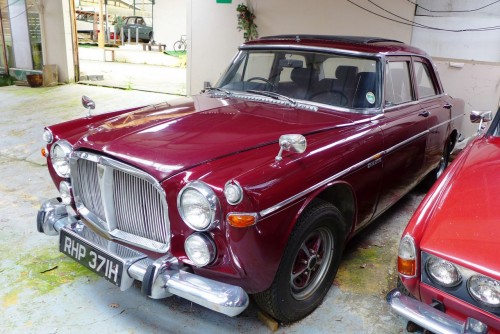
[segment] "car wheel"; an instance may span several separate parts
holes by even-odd
[[[453,148],[453,142],[450,137],[446,143],[438,165],[424,180],[423,184],[426,189],[429,189],[435,182],[443,173],[448,166],[450,161],[451,152]]]
[[[296,321],[304,317],[316,309],[321,303],[332,284],[338,268],[340,261],[345,239],[344,224],[343,218],[338,209],[329,203],[321,200],[315,200],[303,212],[291,234],[286,247],[279,267],[273,282],[268,289],[255,295],[255,300],[259,306],[277,320],[288,323]]]

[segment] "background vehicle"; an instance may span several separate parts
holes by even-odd
[[[143,41],[148,42],[153,39],[153,30],[152,26],[147,24],[145,18],[140,16],[130,16],[124,19],[123,29],[124,37],[126,41],[136,41],[136,31],[138,31],[138,38]],[[130,30],[130,36],[128,35]]]
[[[500,214],[496,206],[500,199],[500,112],[496,116],[487,132],[477,138],[464,149],[427,195],[409,222],[404,232],[400,243],[398,257],[398,270],[401,280],[401,286],[387,295],[388,301],[394,311],[421,326],[435,333],[500,333],[500,265],[498,258],[500,227],[499,223]],[[479,113],[472,113],[471,120],[480,124],[480,130],[483,123],[491,120],[491,112]]]
[[[187,47],[186,39],[186,35],[181,35],[181,36],[180,40],[176,41],[173,46],[174,51],[185,51]]]
[[[81,119],[48,127],[45,132],[49,170],[63,201],[49,200],[41,207],[38,218],[38,229],[48,234],[60,234],[60,250],[125,290],[136,280],[142,281],[143,293],[155,299],[175,294],[228,315],[237,315],[248,306],[248,294],[253,294],[260,307],[280,321],[291,322],[306,316],[320,304],[333,282],[346,242],[382,213],[430,173],[436,177],[446,166],[448,156],[458,136],[457,126],[463,114],[463,101],[445,94],[433,65],[425,52],[396,41],[359,37],[294,35],[269,37],[244,44],[217,86],[189,99]],[[83,103],[91,109],[95,104],[86,98]],[[100,255],[106,265],[95,264]]]

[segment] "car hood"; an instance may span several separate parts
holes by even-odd
[[[498,254],[500,230],[500,211],[498,206],[500,202],[500,138],[478,138],[454,163],[462,164],[452,175],[448,174],[449,179],[449,185],[426,229],[421,242],[421,249],[441,256],[461,265],[500,279],[500,261],[498,261]]]
[[[180,171],[215,159],[278,142],[280,135],[292,133],[305,134],[351,124],[353,120],[333,112],[315,112],[298,108],[292,108],[275,104],[234,99],[220,99],[201,95],[191,98],[145,107],[111,119],[93,128],[77,142],[75,149],[87,149],[104,153],[141,168],[160,180]],[[276,143],[276,154],[279,149]]]

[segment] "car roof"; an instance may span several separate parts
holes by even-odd
[[[307,48],[310,47],[331,48],[336,49],[374,54],[414,54],[428,57],[428,55],[422,50],[404,43],[396,40],[379,37],[351,36],[330,35],[292,34],[286,35],[267,36],[245,43],[241,48],[252,48],[260,46],[264,47],[274,45],[282,47],[286,46]]]

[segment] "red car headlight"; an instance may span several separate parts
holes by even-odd
[[[429,256],[428,260],[427,260],[425,265],[427,273],[432,280],[436,283],[442,286],[447,287],[453,287],[458,285],[462,280],[461,274],[456,266],[452,263],[446,260],[433,256]]]
[[[469,279],[468,284],[468,288],[471,295],[475,300],[481,303],[490,307],[500,307],[500,282],[496,280],[484,276],[478,275],[474,275]]]

